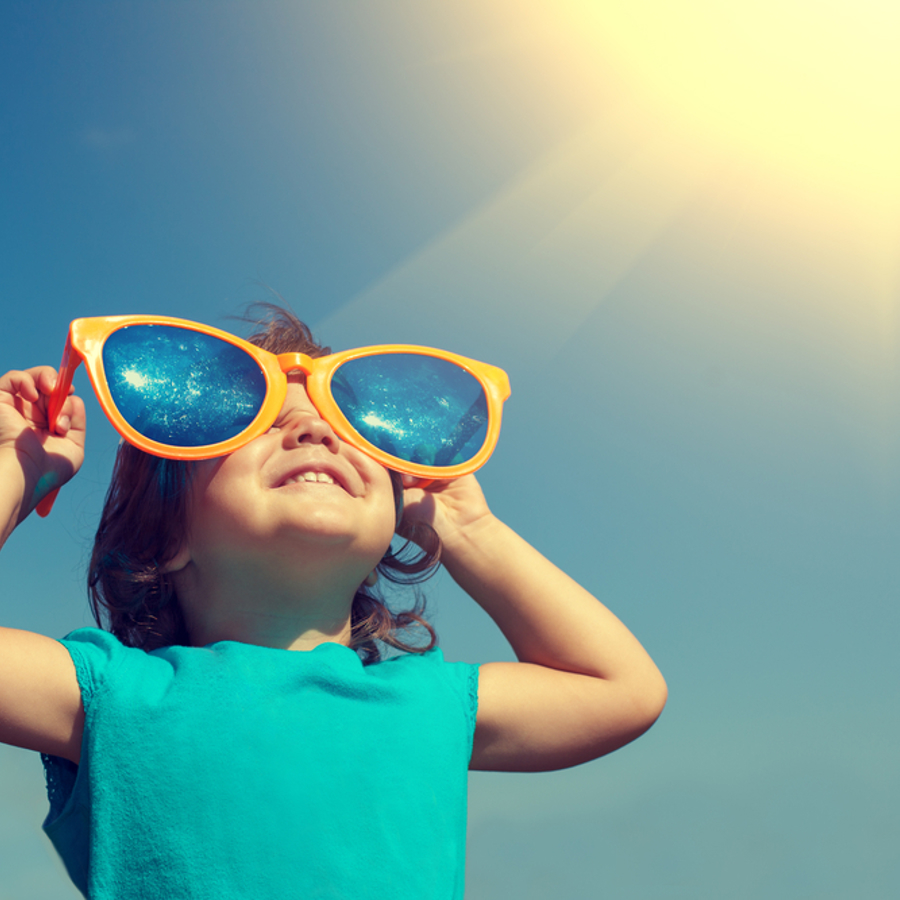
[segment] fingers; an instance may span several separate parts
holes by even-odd
[[[37,385],[42,394],[48,396],[52,393],[56,386],[58,376],[56,370],[49,366],[43,366],[38,368],[37,377]],[[70,385],[69,394],[72,390]]]
[[[62,437],[68,436],[70,432],[84,432],[86,425],[85,407],[81,398],[75,395],[70,395],[66,400],[58,416],[54,433]]]
[[[52,393],[56,383],[57,375],[56,370],[49,366],[40,366],[24,370],[13,370],[5,374],[0,380],[0,390],[4,390],[8,393],[19,396],[30,403],[36,403],[44,396],[48,396]]]
[[[46,428],[51,396],[55,389],[58,378],[57,370],[50,366],[39,366],[23,370],[11,370],[0,378],[0,402],[5,402],[14,407],[19,414],[33,427]],[[84,405],[73,393],[73,387],[69,384],[68,395],[57,418],[54,435],[65,437],[71,429],[84,430]]]
[[[421,489],[427,489],[438,490],[452,482],[449,480],[439,480],[420,477],[406,474],[402,474],[401,477],[404,490],[412,489],[416,488]]]
[[[30,372],[14,370],[6,373],[0,380],[0,390],[14,396],[18,396],[29,402],[34,403],[40,399],[40,393],[33,376]]]

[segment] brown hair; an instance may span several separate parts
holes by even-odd
[[[191,643],[172,579],[160,566],[174,556],[187,538],[192,463],[153,457],[124,442],[119,449],[96,535],[88,575],[90,601],[95,620],[127,645],[149,650],[168,645]],[[406,652],[424,652],[437,644],[436,632],[424,617],[424,600],[416,590],[413,608],[394,612],[378,590],[363,584],[355,595],[351,610],[351,645],[367,664],[381,659],[380,643]],[[300,352],[312,356],[327,355],[331,350],[315,342],[307,326],[286,309],[270,304],[255,304],[242,319],[257,327],[248,341],[273,353]],[[396,585],[417,585],[435,572],[440,556],[440,539],[430,526],[418,524],[413,535],[406,527],[407,540],[395,551],[390,547],[376,568],[383,580]],[[399,475],[391,472],[399,529],[403,491]]]

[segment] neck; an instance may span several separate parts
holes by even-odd
[[[307,570],[301,578],[280,579],[271,572],[226,571],[214,578],[191,564],[176,574],[176,587],[192,644],[198,646],[226,640],[290,650],[309,650],[325,642],[349,645],[351,634],[351,610],[354,596],[362,579],[356,580],[353,576],[326,583]]]

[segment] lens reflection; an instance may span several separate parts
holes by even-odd
[[[409,462],[430,466],[447,467],[467,462],[478,453],[486,439],[488,419],[487,401],[481,385],[475,377],[448,360],[414,354],[398,353],[357,358],[342,364],[332,377],[331,388],[336,403],[354,428],[367,440],[381,450]]]
[[[240,433],[252,422],[262,405],[266,390],[265,378],[256,361],[243,350],[217,337],[169,325],[141,324],[121,328],[108,336],[103,349],[103,365],[112,398],[121,415],[140,434],[154,441],[179,447],[205,446],[223,441]]]

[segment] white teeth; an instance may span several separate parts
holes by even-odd
[[[307,471],[291,477],[287,479],[282,483],[286,485],[304,482],[314,482],[332,484],[336,483],[334,478],[328,474],[323,472],[317,472]]]

